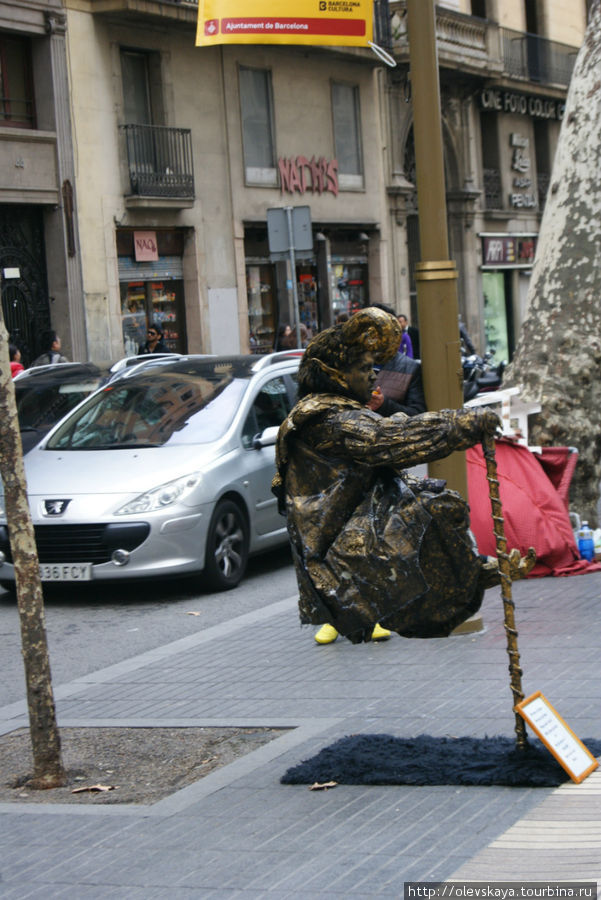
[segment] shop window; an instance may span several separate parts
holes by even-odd
[[[332,87],[332,103],[335,155],[338,162],[338,176],[340,188],[353,189],[364,188],[360,125],[359,88],[356,86],[333,82]]]
[[[183,280],[124,281],[121,286],[121,306],[122,328],[125,356],[137,355],[139,348],[147,339],[147,328],[154,322],[162,327],[165,344],[171,352],[186,353],[183,305]]]
[[[240,67],[239,74],[243,151],[246,183],[250,184],[272,186],[277,184],[277,173],[275,157],[273,118],[273,104],[271,84],[271,73],[267,70]]]
[[[484,322],[486,345],[487,349],[494,352],[496,363],[510,360],[514,350],[513,329],[513,320],[511,286],[511,276],[506,272],[482,272],[482,284],[484,304]]]
[[[260,354],[272,352],[274,346],[276,315],[273,270],[273,265],[246,265],[250,343],[252,352]]]
[[[34,100],[31,62],[31,44],[29,39],[4,35],[0,35],[0,125],[6,127],[35,128]]]

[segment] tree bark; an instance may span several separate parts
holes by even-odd
[[[14,388],[10,370],[8,347],[8,337],[4,323],[0,315],[0,420],[3,424],[0,433],[0,469],[4,490],[5,506],[11,549],[15,570],[23,656],[25,671],[34,771],[31,786],[45,789],[65,784],[66,779],[61,756],[59,731],[57,726],[45,627],[43,599],[33,527],[28,503],[20,433],[18,423]]]
[[[528,305],[514,359],[506,371],[503,385],[522,385],[522,399],[540,402],[542,409],[530,431],[529,440],[532,445],[574,446],[580,453],[570,492],[570,506],[592,524],[597,525],[597,507],[601,474],[601,265],[601,107],[601,9],[599,0],[594,1],[582,48],[578,55],[569,90],[528,295]]]

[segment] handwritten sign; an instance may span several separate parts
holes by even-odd
[[[159,257],[155,231],[134,231],[134,238],[135,260],[139,262],[144,261],[158,261]]]
[[[537,692],[516,705],[516,709],[574,781],[578,784],[599,766],[598,762],[565,722],[541,692]]]

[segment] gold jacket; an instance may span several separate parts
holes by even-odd
[[[470,534],[468,506],[460,496],[440,484],[416,479],[403,470],[472,446],[482,438],[481,410],[428,412],[411,418],[400,412],[386,419],[355,401],[336,394],[310,394],[298,402],[280,428],[276,449],[277,472],[272,487],[286,518],[299,588],[300,622],[317,625],[328,622],[354,643],[369,639],[375,622],[408,637],[443,637],[479,609],[483,594],[482,563]]]

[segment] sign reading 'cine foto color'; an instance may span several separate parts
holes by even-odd
[[[230,43],[289,44],[365,46],[373,39],[373,0],[297,0],[293,3],[282,0],[258,0],[250,5],[247,0],[199,0],[199,7],[196,46]]]

